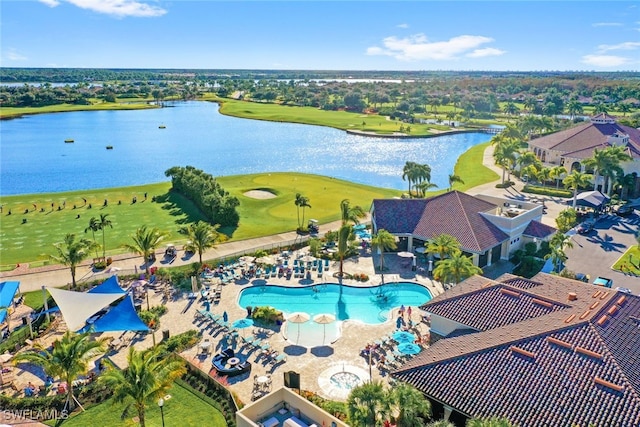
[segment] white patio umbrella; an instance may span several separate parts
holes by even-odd
[[[255,262],[259,264],[263,264],[274,265],[276,262],[274,258],[268,255],[266,256],[265,256],[255,259]]]
[[[406,251],[401,251],[403,252],[398,252],[397,256],[404,258],[413,258],[414,256],[414,254],[410,252]]]
[[[296,341],[296,345],[297,344],[299,340],[300,328],[300,324],[306,322],[310,320],[310,316],[308,313],[302,312],[292,312],[287,318],[288,321],[292,323],[297,323],[298,325],[298,333]]]
[[[324,346],[324,343],[326,335],[326,324],[333,323],[336,319],[334,315],[326,313],[322,314],[319,314],[315,316],[314,315],[313,321],[320,324],[323,324],[323,339],[322,343]]]

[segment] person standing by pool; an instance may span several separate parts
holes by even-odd
[[[411,319],[412,311],[412,309],[410,305],[407,309],[407,314],[409,319]]]
[[[402,317],[404,319],[405,310],[405,306],[403,305],[402,304],[399,310],[399,313]]]

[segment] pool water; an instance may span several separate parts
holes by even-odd
[[[334,284],[323,284],[301,287],[287,287],[271,285],[247,288],[241,291],[238,303],[241,307],[270,306],[282,311],[287,315],[291,313],[301,311],[309,314],[312,319],[316,314],[327,313],[335,315],[337,321],[356,320],[369,324],[380,324],[387,320],[391,309],[400,305],[417,307],[429,301],[432,297],[428,289],[416,283],[404,282],[398,282],[372,287],[356,287]]]

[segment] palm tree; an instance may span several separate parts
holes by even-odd
[[[162,356],[163,347],[157,346],[143,351],[138,351],[131,346],[127,357],[128,365],[125,369],[119,369],[112,365],[99,377],[99,381],[107,386],[113,393],[114,403],[129,402],[124,411],[125,415],[132,404],[137,412],[140,426],[145,427],[145,411],[147,404],[165,395],[175,380],[186,373],[186,369],[180,360]]]
[[[394,386],[390,393],[389,399],[395,416],[397,427],[411,427],[424,425],[424,420],[430,416],[431,412],[431,403],[425,398],[424,394],[409,384],[404,383],[400,383]]]
[[[416,189],[419,190],[419,195],[422,196],[424,195],[423,187],[427,189],[436,185],[434,184],[430,184],[431,176],[431,167],[427,164],[416,164],[415,167],[415,181],[414,179]],[[428,184],[421,185],[425,183]]]
[[[441,261],[447,256],[459,251],[461,246],[459,241],[453,236],[448,234],[441,234],[427,242],[426,248],[426,252],[430,254],[438,254]]]
[[[405,178],[408,182],[409,187],[408,190],[409,195],[411,195],[411,191],[412,185],[413,182],[416,177],[416,165],[418,165],[414,162],[408,161],[404,164],[403,171],[402,179],[405,180]]]
[[[575,208],[576,206],[578,189],[587,185],[591,182],[592,175],[583,173],[575,170],[563,179],[563,185],[567,188],[573,190],[573,202],[572,207]]]
[[[464,256],[461,251],[457,251],[450,256],[450,257],[440,261],[433,271],[433,274],[436,279],[444,283],[451,283],[458,284],[463,280],[475,274],[482,274],[482,269],[474,265],[471,256]]]
[[[312,207],[309,203],[309,198],[304,196],[299,193],[296,193],[294,202],[297,208],[298,220],[298,229],[302,229],[303,228],[304,220],[304,209],[307,207]],[[300,208],[302,207],[303,216],[302,217],[302,224],[300,221]]]
[[[98,219],[95,217],[91,217],[87,228],[85,228],[84,232],[86,233],[91,230],[94,243],[96,254],[96,258],[100,257],[99,256],[98,251],[98,245],[95,238],[95,232],[99,230],[100,229],[100,225]]]
[[[338,232],[338,254],[340,259],[339,272],[340,277],[343,277],[343,262],[348,250],[348,242],[352,232],[352,225],[358,224],[360,218],[364,218],[366,215],[363,209],[359,206],[351,206],[349,199],[343,199],[340,204],[341,212],[341,226]]]
[[[605,180],[602,191],[603,193],[610,194],[610,188],[607,184],[611,177],[615,177],[616,173],[620,172],[620,163],[622,162],[631,160],[629,154],[625,151],[625,147],[619,146],[612,146],[601,150],[595,149],[592,157],[583,162],[586,167],[593,170],[594,178],[594,190],[597,189],[598,176],[603,176]]]
[[[162,232],[156,228],[148,229],[146,225],[144,225],[136,230],[135,235],[132,237],[134,244],[125,244],[123,247],[136,253],[143,256],[144,260],[146,274],[149,275],[149,259],[158,247],[167,233],[166,232]]]
[[[394,237],[391,233],[384,229],[380,229],[371,239],[372,246],[378,248],[380,252],[380,272],[384,272],[384,252],[391,249],[396,249],[397,245]]]
[[[449,186],[448,191],[451,191],[454,183],[459,183],[464,185],[464,182],[461,177],[455,174],[450,174],[448,177]]]
[[[419,194],[420,197],[425,197],[427,191],[432,188],[437,188],[437,185],[428,181],[423,181],[415,185],[418,194]]]
[[[563,175],[564,175],[568,172],[564,166],[556,166],[552,168],[551,168],[549,176],[556,181],[556,188],[559,188],[559,184]]]
[[[386,418],[388,411],[388,398],[381,381],[371,381],[353,388],[347,400],[347,412],[349,423],[352,427],[376,427],[382,419]]]
[[[111,220],[107,219],[107,218],[109,214],[100,214],[99,227],[101,231],[102,229],[102,238],[103,242],[102,246],[103,250],[103,261],[105,261],[106,257],[105,235],[105,228],[108,227],[113,228],[113,226]]]
[[[23,361],[32,363],[43,368],[46,374],[54,378],[59,378],[67,384],[67,395],[65,407],[72,407],[77,401],[74,396],[72,383],[81,375],[85,375],[88,371],[88,362],[106,351],[106,338],[90,339],[91,331],[79,334],[68,331],[60,339],[55,341],[51,347],[46,348],[39,344],[35,344],[33,350],[17,354],[14,358],[15,363]]]
[[[491,417],[489,418],[475,418],[469,419],[466,423],[466,427],[512,427],[511,422],[507,418],[499,417]]]
[[[196,223],[191,223],[188,227],[184,227],[179,230],[179,233],[188,236],[189,242],[183,247],[188,251],[198,253],[199,259],[199,264],[202,264],[202,256],[205,251],[212,248],[215,248],[216,244],[221,240],[221,236],[218,231],[220,224],[211,225],[204,221],[199,221]]]
[[[568,236],[562,233],[556,233],[549,242],[550,253],[544,257],[551,260],[554,266],[554,272],[560,272],[560,267],[568,258],[565,252],[565,248],[572,248],[573,244],[571,240],[571,236]]]
[[[494,155],[495,163],[501,167],[503,171],[502,176],[502,185],[505,181],[505,174],[509,167],[515,164],[519,150],[519,142],[509,138],[503,137],[503,132],[492,139],[492,144],[495,144]]]
[[[64,265],[70,268],[72,280],[70,285],[70,289],[76,286],[76,269],[79,264],[87,258],[88,258],[90,253],[97,245],[96,243],[84,238],[76,240],[76,234],[70,233],[65,236],[63,243],[53,244],[57,251],[57,255],[50,255],[51,260]]]

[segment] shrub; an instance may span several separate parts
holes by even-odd
[[[282,312],[272,307],[268,306],[261,306],[253,308],[252,317],[256,322],[261,322],[265,324],[275,324],[279,321],[283,321],[284,317]]]
[[[529,184],[526,184],[523,189],[522,192],[541,195],[545,195],[553,197],[571,198],[573,194],[570,190],[560,189],[549,187],[537,186]]]
[[[499,183],[494,186],[497,188],[508,188],[514,185],[514,182],[512,181],[506,181],[503,183]]]
[[[188,330],[186,332],[172,336],[161,344],[161,345],[165,347],[167,353],[179,353],[188,349],[196,345],[200,339],[198,331],[194,330]]]

